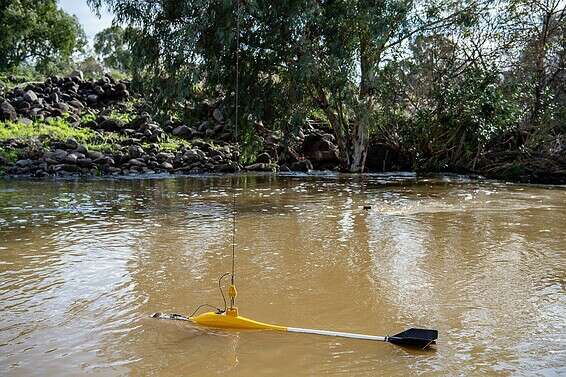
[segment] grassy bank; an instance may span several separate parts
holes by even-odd
[[[126,144],[128,137],[117,132],[97,131],[84,126],[94,118],[90,115],[86,115],[77,126],[64,119],[52,119],[48,121],[35,121],[30,124],[14,122],[0,122],[0,156],[9,162],[13,163],[38,149],[49,149],[53,143],[62,142],[72,139],[91,151],[98,151],[110,154],[116,153]],[[183,139],[169,135],[163,140],[153,144],[159,151],[172,152],[177,150],[183,146],[190,147],[192,143]],[[110,118],[127,122],[131,121],[132,114],[112,113]],[[142,143],[142,148],[148,148],[150,143]]]

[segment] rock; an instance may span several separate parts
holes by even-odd
[[[161,162],[165,161],[169,161],[174,159],[175,157],[176,156],[172,153],[165,152],[161,152],[156,155],[157,160]]]
[[[88,151],[87,155],[88,155],[89,159],[90,157],[93,161],[104,157],[104,154],[98,151]]]
[[[17,160],[15,164],[18,167],[28,167],[32,165],[33,165],[33,160],[29,159],[20,159],[22,160]]]
[[[339,164],[338,153],[338,148],[332,142],[332,135],[320,134],[317,133],[306,136],[303,142],[303,151],[305,158],[309,159],[317,169],[332,168]]]
[[[54,117],[62,117],[64,113],[61,109],[56,108],[52,108],[50,112],[51,116]]]
[[[212,130],[214,134],[217,134],[224,130],[224,125],[222,124],[216,124],[218,125],[214,126]]]
[[[98,101],[98,96],[96,94],[92,94],[87,96],[87,102],[92,105],[95,105]]]
[[[73,138],[69,138],[65,141],[64,146],[67,149],[74,150],[78,148],[80,144]]]
[[[200,151],[195,149],[189,149],[191,150],[187,150],[183,155],[183,159],[189,161],[197,161],[202,159],[202,155],[198,152]]]
[[[163,169],[167,170],[171,170],[173,169],[173,165],[171,163],[164,161],[166,162],[162,162],[159,166]]]
[[[296,162],[300,160],[299,154],[292,148],[290,147],[286,147],[281,153],[279,157],[279,162],[282,164],[286,164],[291,165]]]
[[[204,133],[212,124],[212,123],[208,121],[204,121],[199,125],[198,130],[198,132]]]
[[[284,164],[280,166],[279,171],[282,172],[291,172],[291,169],[285,164]]]
[[[128,149],[128,155],[133,159],[141,157],[144,155],[144,151],[142,147],[138,145],[130,145]]]
[[[238,171],[239,170],[237,165],[232,163],[227,163],[225,164],[221,164],[217,165],[214,167],[214,171],[222,173],[233,173]]]
[[[23,100],[21,101],[14,102],[14,105],[18,112],[21,112],[30,109],[31,107],[30,103]]]
[[[67,103],[60,102],[55,104],[54,107],[59,109],[63,111],[64,112],[68,112],[70,109],[69,105],[65,104]]]
[[[221,155],[214,155],[214,157],[213,155],[211,159],[212,161],[212,162],[216,164],[221,162],[224,161],[224,157]]]
[[[145,162],[139,159],[135,158],[128,160],[128,164],[130,164],[132,166],[140,167],[144,167],[146,166]]]
[[[271,163],[271,158],[269,154],[264,152],[257,156],[256,161],[256,163],[263,163],[267,164]]]
[[[70,164],[74,164],[77,162],[78,158],[77,154],[71,153],[64,158],[63,162]]]
[[[104,120],[98,124],[98,127],[106,131],[118,131],[122,129],[124,125],[122,121],[114,119],[106,119]]]
[[[75,70],[68,76],[71,78],[77,78],[77,79],[82,81],[84,79],[84,75],[82,71],[80,70]]]
[[[308,172],[309,170],[313,170],[313,166],[309,159],[304,159],[296,162],[291,165],[291,170],[293,171],[297,171]]]
[[[85,107],[84,106],[80,101],[76,100],[70,100],[72,101],[68,101],[67,103],[77,109],[81,110]]]
[[[15,109],[11,104],[6,101],[5,101],[0,104],[0,120],[5,121],[15,121],[17,118],[17,114]]]
[[[24,100],[28,102],[29,103],[33,103],[38,101],[38,97],[36,93],[33,90],[29,90],[25,92],[23,96]]]
[[[192,134],[191,129],[187,126],[185,125],[181,125],[173,129],[172,132],[173,135],[178,136],[186,137],[190,138]]]
[[[108,156],[102,156],[102,157],[95,159],[93,159],[93,163],[100,165],[108,166],[112,166],[115,165],[115,160],[112,158]]]
[[[81,158],[77,159],[76,163],[80,166],[83,167],[88,167],[92,166],[92,159],[82,157],[84,158]]]
[[[224,117],[220,109],[219,108],[215,108],[212,115],[213,115],[214,120],[219,123],[223,123],[224,121]]]
[[[49,95],[49,99],[54,103],[58,103],[59,101],[59,97],[58,93],[57,93],[54,92]]]
[[[272,171],[273,169],[274,168],[270,165],[265,163],[257,163],[246,166],[244,169],[250,171]]]
[[[80,171],[80,167],[70,164],[60,164],[54,166],[54,171],[58,171],[75,172]]]
[[[225,133],[221,133],[218,137],[219,140],[226,141],[230,141],[232,138],[232,133],[230,132],[223,132]]]
[[[85,158],[88,154],[88,150],[85,145],[79,144],[75,150],[73,151],[83,156],[80,158]]]
[[[56,149],[55,151],[44,153],[44,158],[53,160],[57,162],[61,162],[65,159],[68,154],[65,150],[60,149]]]

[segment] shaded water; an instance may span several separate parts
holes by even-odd
[[[217,375],[229,372],[234,376],[439,375],[566,375],[566,189],[438,179],[419,179],[409,176],[347,176],[289,177],[258,176],[64,182],[0,181],[0,376],[16,376]],[[231,239],[231,184],[238,184],[237,263],[238,305],[242,314],[252,318],[285,325],[382,335],[395,333],[413,325],[438,329],[441,335],[435,351],[413,351],[382,343],[304,335],[257,332],[212,331],[183,323],[149,319],[148,314],[155,311],[188,313],[201,303],[223,306],[217,287],[217,277],[230,269]]]

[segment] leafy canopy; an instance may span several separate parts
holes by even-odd
[[[102,61],[108,68],[112,68],[124,72],[129,71],[132,64],[132,58],[130,49],[126,39],[126,31],[121,27],[117,25],[114,25],[96,34],[94,41],[94,52],[100,57]]]
[[[12,69],[24,63],[33,63],[38,70],[47,73],[56,66],[60,66],[70,62],[71,57],[74,52],[81,50],[86,43],[86,38],[82,29],[76,18],[57,8],[56,0],[5,0],[0,3],[0,61],[0,70],[4,71]]]

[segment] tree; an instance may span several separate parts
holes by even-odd
[[[331,1],[297,0],[278,1],[257,0],[240,2],[240,20],[242,104],[245,112],[264,119],[268,116],[283,118],[305,106],[317,107],[325,113],[336,137],[343,171],[361,172],[364,168],[373,113],[378,104],[376,96],[380,68],[388,57],[403,49],[406,42],[420,32],[437,29],[462,21],[479,6],[480,2],[455,0],[450,3],[431,1],[391,0],[377,2],[364,0],[352,1],[341,0]],[[190,88],[197,83],[203,83],[209,90],[219,90],[227,95],[234,93],[235,43],[237,12],[236,1],[202,1],[180,2],[169,0],[160,1],[90,0],[90,4],[98,8],[105,3],[111,7],[119,20],[128,24],[139,26],[133,48],[136,53],[136,62],[146,75],[174,98],[182,98],[190,94]]]
[[[115,25],[98,32],[94,39],[94,48],[95,52],[102,60],[106,66],[123,72],[126,72],[130,70],[132,63],[132,57],[129,45],[126,39],[126,31],[119,26]]]
[[[18,66],[23,63],[34,63],[38,70],[48,70],[51,65],[69,62],[73,53],[81,49],[86,42],[84,33],[77,19],[58,8],[55,0],[6,0],[0,6],[0,54],[0,70],[9,70]]]
[[[514,44],[515,54],[511,72],[515,84],[520,86],[523,92],[522,101],[525,107],[525,116],[523,120],[523,130],[528,134],[525,144],[532,148],[538,148],[536,141],[543,135],[548,134],[549,128],[559,123],[564,123],[564,119],[553,119],[559,111],[555,105],[565,91],[564,77],[566,69],[566,4],[560,0],[511,0],[507,10],[510,19],[508,24]]]

